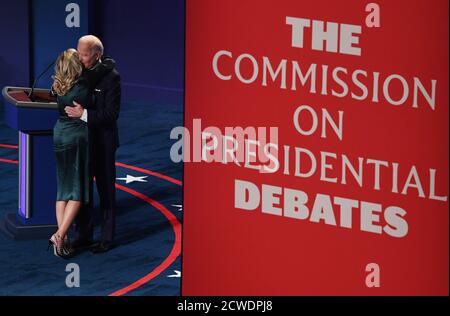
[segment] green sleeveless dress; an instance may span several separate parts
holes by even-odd
[[[58,96],[57,100],[60,116],[55,125],[53,138],[54,142],[54,149],[56,157],[57,181],[57,201],[70,201],[68,200],[80,201],[84,204],[88,204],[91,198],[92,176],[90,160],[89,132],[87,123],[81,120],[68,117],[64,110],[65,106],[73,106],[73,100],[83,105],[85,109],[92,108],[94,104],[93,99],[93,90],[103,77],[114,68],[115,62],[112,58],[105,56],[92,69],[84,69],[82,74],[77,83],[63,96]]]
[[[87,123],[82,120],[68,117],[64,110],[67,105],[74,106],[73,101],[80,103],[86,108],[90,108],[91,100],[89,87],[86,80],[81,77],[77,83],[63,96],[58,96],[57,100],[60,116],[55,125],[53,132],[54,150],[56,157],[57,183],[57,201],[68,201],[70,200],[79,201],[83,204],[88,204],[90,199],[90,186],[92,186],[89,157],[89,133]]]

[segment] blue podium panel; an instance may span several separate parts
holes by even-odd
[[[6,124],[19,132],[19,195],[18,202],[17,223],[10,231],[20,231],[17,226],[22,225],[29,228],[41,226],[47,228],[52,227],[56,222],[55,210],[56,190],[56,165],[53,147],[53,128],[59,115],[55,98],[50,95],[49,90],[41,89],[35,89],[33,102],[28,96],[30,89],[17,87],[6,87],[3,89],[5,120]]]
[[[3,90],[5,119],[5,123],[10,127],[18,131],[39,131],[52,130],[59,115],[57,108],[56,100],[49,94],[49,90],[43,89],[35,89],[33,94],[36,98],[34,103],[29,99],[28,94],[31,89],[19,87],[5,87]]]
[[[56,187],[56,163],[53,148],[53,136],[52,131],[45,131],[43,132],[19,132],[19,196],[18,219],[23,225],[43,225],[56,224],[55,209]]]
[[[58,112],[53,109],[41,108],[35,108],[17,107],[10,103],[5,102],[5,123],[10,127],[18,131],[22,130],[33,131],[48,130],[52,129],[55,123],[58,118]]]

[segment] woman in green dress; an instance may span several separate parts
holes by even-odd
[[[89,159],[89,135],[87,123],[79,119],[69,118],[64,110],[64,106],[71,105],[75,101],[88,107],[92,104],[89,85],[87,81],[82,75],[83,68],[75,49],[69,49],[60,54],[56,62],[54,80],[52,88],[57,95],[57,101],[60,116],[54,127],[54,149],[56,157],[57,183],[56,216],[59,230],[49,238],[49,247],[53,246],[55,256],[66,258],[71,254],[67,233],[81,206],[89,203],[91,182]]]

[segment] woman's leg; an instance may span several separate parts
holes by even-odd
[[[66,207],[67,203],[67,201],[56,201],[56,216],[57,220],[58,228],[60,228],[63,221],[64,215],[64,211]]]
[[[79,210],[81,205],[81,201],[74,201],[70,200],[67,204],[64,211],[64,216],[61,225],[58,230],[57,233],[60,237],[64,239],[71,225]]]

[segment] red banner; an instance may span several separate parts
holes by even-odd
[[[448,161],[449,157],[448,82],[448,0],[380,1],[373,3],[357,0],[335,1],[290,1],[232,0],[222,1],[197,0],[187,1],[186,26],[186,57],[184,214],[182,295],[448,295],[449,247]]]

